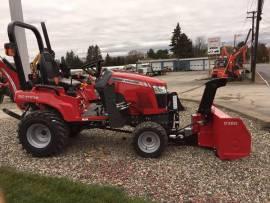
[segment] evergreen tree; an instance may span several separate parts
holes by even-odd
[[[105,58],[105,66],[111,66],[112,64],[112,59],[108,53],[107,54]]]
[[[94,59],[95,61],[100,60],[102,60],[102,57],[100,49],[98,45],[95,45],[94,50]]]
[[[101,52],[99,46],[97,45],[94,46],[92,45],[88,47],[86,58],[86,63],[90,63],[94,61],[101,60],[102,58]]]
[[[95,47],[91,45],[91,46],[88,47],[86,59],[86,63],[90,63],[93,62],[94,58],[94,54],[95,50],[94,52]]]
[[[66,65],[66,61],[64,56],[62,56],[60,60],[60,63],[64,65]]]
[[[180,57],[179,51],[180,47],[181,30],[181,28],[178,22],[176,26],[176,27],[173,32],[173,35],[171,39],[171,45],[170,43],[171,48],[172,49],[170,49],[173,54],[178,57]]]
[[[192,42],[187,36],[186,34],[181,32],[181,28],[178,22],[177,25],[173,32],[173,35],[171,39],[171,45],[170,43],[171,49],[169,49],[173,52],[174,56],[179,58],[190,57],[193,55]]]
[[[156,56],[154,50],[152,48],[148,50],[150,51],[147,52],[147,57],[151,59],[155,59]]]
[[[154,58],[159,59],[165,59],[169,58],[169,51],[166,49],[162,50],[161,48],[159,51],[158,49],[155,55],[157,56]]]
[[[194,56],[193,55],[192,45],[192,41],[189,39],[185,33],[182,33],[180,39],[180,47],[178,51],[179,56],[183,58],[190,57]]]
[[[66,57],[64,58],[65,57],[61,57],[61,63],[64,64],[70,68],[76,68],[82,66],[83,64],[82,60],[78,57],[80,56],[75,55],[74,51],[72,49],[71,51],[67,51],[66,53]]]
[[[166,49],[162,50],[162,49],[157,50],[156,53],[153,49],[149,49],[149,51],[147,53],[147,57],[151,59],[165,59],[169,58],[169,51]]]

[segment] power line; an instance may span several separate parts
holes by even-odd
[[[253,4],[254,4],[254,0],[252,0],[251,4],[248,10],[252,10]]]

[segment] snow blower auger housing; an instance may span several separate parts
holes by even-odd
[[[9,43],[4,46],[12,50],[6,52],[14,57],[17,72],[20,83],[20,89],[15,94],[15,101],[18,107],[23,111],[22,115],[17,115],[7,109],[3,111],[20,120],[18,135],[19,140],[25,150],[35,156],[43,157],[53,155],[63,150],[69,138],[77,135],[83,129],[91,129],[96,128],[133,134],[134,148],[139,155],[152,158],[160,156],[171,139],[194,140],[198,146],[214,148],[221,159],[231,159],[240,158],[248,155],[250,151],[250,136],[241,120],[228,117],[212,106],[217,88],[226,84],[226,79],[218,79],[208,82],[197,114],[192,116],[192,125],[183,129],[179,128],[179,111],[183,109],[177,94],[168,92],[166,83],[157,79],[132,73],[118,72],[102,69],[100,60],[80,67],[96,80],[91,82],[75,81],[72,77],[64,78],[54,59],[54,53],[51,47],[46,28],[44,23],[42,24],[43,32],[47,47],[45,48],[40,34],[36,27],[20,22],[11,22],[8,27]],[[35,60],[32,64],[33,73],[25,77],[14,30],[16,26],[33,31],[38,43],[39,52]],[[133,131],[125,130],[124,126],[133,126]]]

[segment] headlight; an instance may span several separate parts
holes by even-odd
[[[154,90],[155,94],[166,94],[167,92],[166,86],[152,86]]]

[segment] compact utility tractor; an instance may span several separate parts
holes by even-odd
[[[0,56],[0,103],[2,103],[4,98],[4,96],[9,96],[12,101],[13,101],[14,95],[17,89],[19,89],[19,81],[17,75],[16,70],[12,64],[7,60],[5,58],[1,58]]]
[[[34,156],[42,157],[56,154],[63,150],[70,136],[74,136],[84,129],[100,128],[106,130],[128,133],[132,133],[136,152],[143,157],[159,157],[162,153],[170,140],[175,140],[185,142],[192,142],[197,145],[214,149],[219,158],[230,160],[248,156],[251,149],[251,139],[250,134],[243,123],[239,118],[232,118],[227,115],[212,105],[217,89],[226,85],[226,79],[217,79],[207,82],[205,90],[197,113],[191,116],[191,124],[181,129],[179,123],[179,112],[182,106],[176,92],[169,93],[165,81],[133,73],[115,72],[101,68],[101,60],[81,67],[85,71],[93,76],[96,80],[87,82],[64,78],[54,59],[54,53],[51,48],[45,24],[41,24],[47,47],[45,48],[40,34],[36,27],[22,22],[11,22],[8,27],[8,34],[10,42],[5,45],[7,55],[14,57],[17,75],[19,79],[20,89],[16,91],[14,99],[18,107],[23,111],[21,116],[7,109],[3,111],[20,120],[18,128],[18,138],[24,149]],[[25,76],[17,43],[15,32],[16,27],[27,29],[33,32],[37,40],[39,52],[32,65],[32,74]],[[130,126],[132,130],[128,130],[123,126]]]

